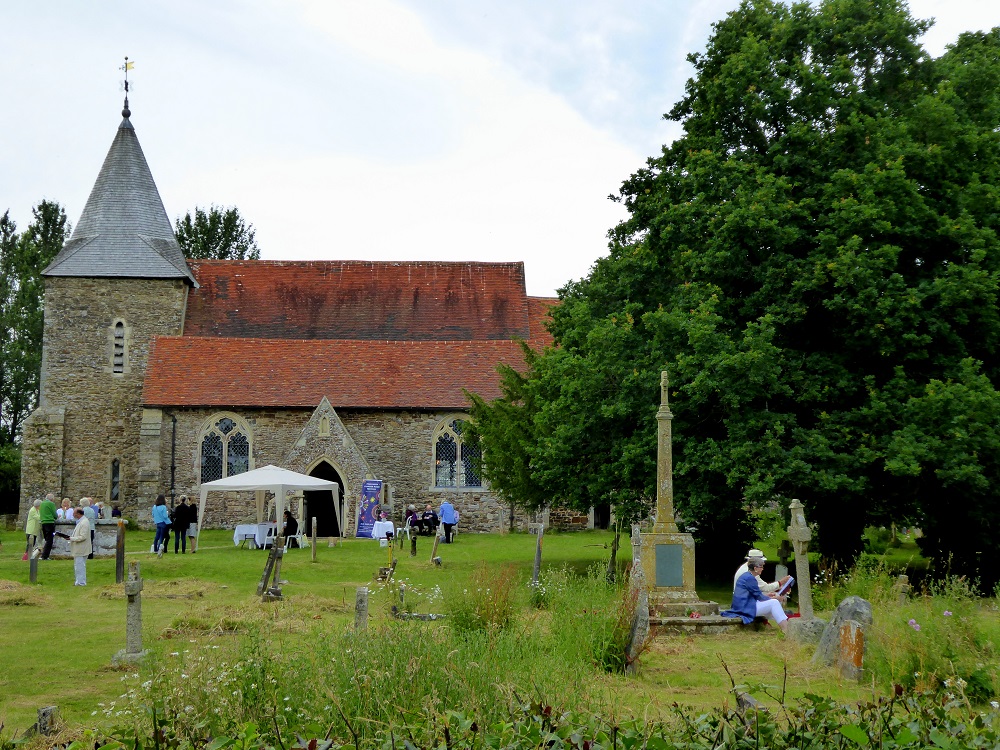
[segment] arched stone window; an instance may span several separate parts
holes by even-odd
[[[442,422],[434,432],[434,486],[440,488],[481,487],[483,482],[475,469],[481,454],[481,449],[478,444],[472,443],[463,437],[465,420],[458,418],[449,418]]]
[[[130,334],[129,327],[122,319],[114,321],[109,331],[109,335],[111,347],[111,373],[118,375],[123,374],[129,371],[128,353]]]
[[[108,503],[112,508],[120,503],[120,492],[121,468],[119,459],[112,459],[109,475],[109,484]]]
[[[248,425],[239,417],[233,414],[219,414],[212,417],[203,429],[200,444],[200,481],[203,483],[243,473],[251,469],[252,457],[252,436]]]

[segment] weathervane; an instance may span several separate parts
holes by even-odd
[[[124,107],[122,113],[123,117],[128,118],[130,114],[128,98],[129,86],[128,75],[128,71],[134,68],[134,61],[130,62],[128,57],[125,56],[123,65],[118,69],[124,71],[125,75],[123,89],[124,87],[125,95]]]

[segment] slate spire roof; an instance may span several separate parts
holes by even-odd
[[[196,281],[187,264],[176,238],[130,119],[127,99],[121,123],[73,234],[53,261],[42,273],[49,276],[186,279],[196,286]]]

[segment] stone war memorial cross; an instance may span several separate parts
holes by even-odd
[[[667,371],[661,373],[660,405],[657,415],[657,460],[656,515],[652,532],[641,535],[640,563],[645,583],[649,588],[649,605],[653,612],[667,616],[683,616],[689,611],[697,611],[705,614],[717,612],[717,605],[700,601],[695,589],[695,543],[691,533],[680,533],[674,517],[672,466],[672,414],[669,407],[669,385]]]
[[[142,660],[148,652],[142,649],[142,628],[141,595],[143,585],[138,562],[132,560],[129,564],[128,576],[124,586],[127,599],[126,624],[126,648],[116,653],[112,660],[113,664],[134,663]]]

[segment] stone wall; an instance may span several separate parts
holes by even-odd
[[[180,334],[187,288],[183,280],[114,279],[55,277],[46,279],[44,336],[39,407],[25,423],[20,508],[25,513],[32,500],[49,492],[76,499],[85,495],[108,501],[112,459],[120,461],[120,489],[123,512],[135,511],[139,490],[139,435],[142,416],[141,395],[151,339],[155,334]],[[113,373],[113,327],[118,320],[126,326],[126,352],[124,372]]]

